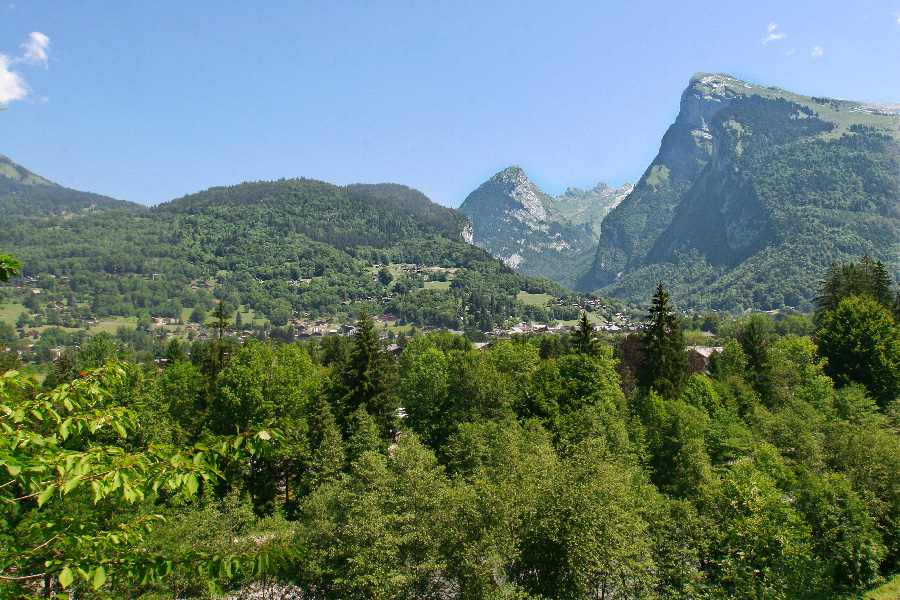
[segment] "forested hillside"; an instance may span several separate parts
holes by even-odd
[[[396,184],[336,186],[306,178],[214,188],[138,212],[112,210],[80,216],[38,217],[26,210],[0,231],[0,247],[13,251],[24,263],[23,278],[6,285],[9,296],[33,309],[53,310],[56,301],[77,309],[74,320],[110,316],[183,319],[185,309],[212,310],[217,298],[224,299],[233,312],[239,305],[280,327],[297,317],[320,318],[358,313],[364,309],[373,314],[391,313],[410,324],[488,330],[513,318],[575,318],[577,311],[516,303],[519,292],[546,293],[568,300],[572,295],[553,283],[520,275],[461,239],[468,220],[457,211],[433,203],[418,191]],[[428,279],[449,282],[438,289],[426,289]],[[393,264],[388,277],[377,277],[377,269]]]
[[[228,337],[187,345],[172,339],[164,368],[132,362],[106,334],[98,334],[56,362],[50,396],[26,375],[10,372],[0,380],[0,494],[5,512],[0,525],[0,593],[8,596],[65,593],[121,598],[203,597],[217,588],[292,598],[639,599],[663,598],[806,599],[853,597],[900,571],[900,338],[894,294],[884,265],[865,256],[854,264],[834,265],[822,275],[814,338],[803,334],[813,323],[799,315],[775,322],[765,314],[735,322],[706,317],[721,347],[708,360],[685,347],[685,335],[663,284],[657,285],[642,334],[598,340],[587,318],[571,333],[509,339],[477,351],[465,337],[440,332],[408,338],[399,359],[380,346],[374,324],[363,315],[354,337],[332,336],[319,343],[238,342]],[[223,312],[216,331],[226,330],[228,318]]]
[[[681,304],[698,309],[714,308],[732,310],[750,306],[769,311],[787,306],[810,310],[817,277],[832,261],[845,262],[865,252],[884,261],[895,278],[900,271],[897,255],[900,250],[900,142],[900,111],[899,107],[802,96],[777,89],[749,84],[728,76],[697,74],[683,94],[679,116],[663,138],[659,153],[629,196],[605,218],[593,267],[578,285],[610,295],[645,301],[654,281],[669,280],[672,294]]]

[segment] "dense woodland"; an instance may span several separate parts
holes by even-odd
[[[164,369],[122,358],[110,337],[96,334],[73,355],[63,354],[45,386],[60,385],[51,393],[16,370],[3,376],[0,453],[0,592],[8,597],[73,589],[77,597],[160,598],[205,596],[210,580],[227,590],[265,581],[307,598],[686,598],[785,599],[851,597],[900,570],[900,334],[897,303],[884,265],[865,257],[853,264],[835,264],[823,275],[814,322],[798,317],[776,323],[766,314],[719,326],[725,349],[707,362],[685,349],[684,334],[662,283],[657,287],[641,334],[598,340],[586,317],[571,335],[514,338],[477,351],[465,337],[443,333],[412,336],[399,358],[383,350],[370,320],[363,314],[355,337],[330,336],[320,344],[237,343],[224,337],[188,347],[172,340]],[[222,334],[231,316],[221,304],[210,325]],[[712,316],[700,320],[705,328],[718,325]]]
[[[579,312],[570,305],[585,298],[548,281],[518,274],[484,252],[463,242],[460,234],[467,221],[460,212],[432,203],[419,192],[400,185],[354,185],[339,187],[311,179],[248,183],[226,188],[214,188],[139,212],[111,209],[79,216],[21,213],[0,231],[0,247],[13,249],[24,264],[21,274],[34,280],[12,280],[0,289],[11,300],[26,304],[39,321],[22,322],[22,326],[58,325],[79,326],[85,318],[138,317],[143,323],[155,318],[182,318],[184,308],[210,313],[217,299],[224,299],[233,313],[240,305],[279,328],[297,316],[317,319],[339,315],[356,317],[363,309],[372,314],[395,313],[405,324],[486,331],[512,320],[576,319]],[[425,289],[425,273],[410,272],[386,281],[373,276],[372,265],[392,263],[452,269],[457,276],[443,296]],[[520,291],[549,294],[565,300],[563,308],[528,306],[515,300]],[[27,188],[48,193],[58,189],[32,185]],[[54,312],[57,301],[65,305],[65,315]],[[31,289],[41,287],[43,295],[36,298]]]

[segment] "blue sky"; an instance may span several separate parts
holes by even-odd
[[[437,202],[455,207],[485,179],[516,163],[545,191],[558,195],[568,186],[588,188],[603,180],[615,185],[636,180],[656,154],[661,137],[677,113],[679,96],[694,72],[725,72],[749,81],[801,93],[900,104],[900,0],[851,2],[545,2],[307,2],[169,1],[139,2],[8,0],[0,6],[0,102],[9,109],[0,114],[0,153],[62,185],[152,205],[216,185],[301,176],[342,184],[357,182],[398,182],[419,189]]]

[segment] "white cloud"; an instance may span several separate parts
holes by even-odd
[[[0,104],[4,104],[14,100],[19,100],[24,98],[28,94],[29,89],[23,78],[17,73],[9,69],[10,63],[10,59],[4,55],[0,54]]]
[[[786,52],[785,54],[787,55],[791,55],[795,53],[796,49],[797,48],[792,48],[792,49]]]
[[[25,50],[22,61],[31,64],[42,64],[47,68],[48,55],[50,41],[49,37],[42,33],[38,32],[32,32],[29,37],[29,41],[21,45]]]
[[[771,41],[774,41],[786,37],[786,34],[780,33],[776,33],[775,31],[778,26],[778,23],[770,23],[767,28],[768,36],[763,39],[762,43],[764,45]]]
[[[0,53],[0,105],[11,101],[24,99],[31,90],[17,68],[24,65],[42,65],[47,68],[49,56],[49,47],[50,41],[47,36],[39,32],[32,32],[29,36],[29,40],[21,45],[24,49],[22,56],[12,57]]]
[[[812,49],[811,54],[814,57],[819,57],[823,55],[824,51],[821,47],[817,45]]]

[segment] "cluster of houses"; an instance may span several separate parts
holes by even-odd
[[[611,333],[622,333],[635,332],[640,330],[644,327],[642,323],[634,322],[626,314],[619,312],[614,315],[614,321],[595,326],[595,331]]]

